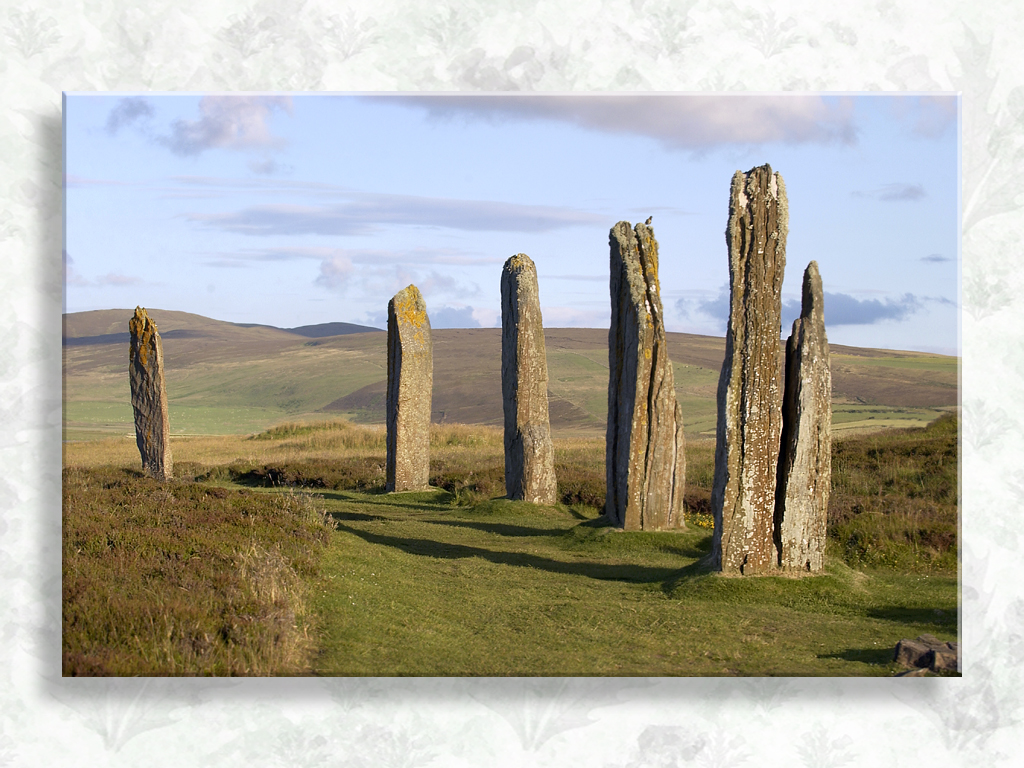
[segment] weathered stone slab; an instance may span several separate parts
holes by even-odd
[[[162,344],[156,325],[143,308],[137,307],[129,323],[130,340],[129,361],[129,376],[137,443],[141,456],[144,472],[158,479],[165,480],[172,477],[172,461],[168,409],[165,386]]]
[[[506,260],[501,277],[502,322],[502,379],[504,418],[505,479],[507,498],[529,501],[537,504],[552,505],[558,500],[547,398],[548,377],[538,284],[535,265],[526,254],[518,254]]]
[[[429,433],[432,391],[432,347],[431,330],[425,303],[418,289],[412,284],[396,294],[388,304],[388,386],[386,408],[386,492],[396,492],[426,489],[429,481]]]
[[[683,508],[685,461],[682,414],[675,395],[673,369],[668,355],[658,277],[658,245],[648,224],[637,224],[633,230],[625,220],[615,225],[610,231],[610,276],[611,322],[609,334],[609,382],[606,457],[607,484],[605,514],[611,522],[628,530],[659,530],[685,527]]]
[[[804,272],[801,316],[795,321],[786,347],[786,372],[783,402],[783,423],[778,471],[774,532],[780,568],[818,573],[823,569],[828,505],[831,479],[831,390],[830,353],[824,324],[822,283],[816,262],[812,260]]]
[[[783,178],[766,165],[745,173],[737,171],[732,180],[727,232],[730,281],[730,313],[726,341],[726,352],[717,393],[718,411],[715,471],[711,502],[715,522],[711,564],[725,573],[762,574],[776,567],[777,560],[773,538],[776,479],[781,429],[781,373],[780,369],[781,289],[784,275],[788,209]]]

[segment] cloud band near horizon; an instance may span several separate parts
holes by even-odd
[[[565,122],[597,131],[648,136],[670,149],[701,151],[724,145],[780,143],[856,144],[857,136],[852,101],[848,98],[798,94],[753,95],[692,94],[628,95],[624,94],[522,95],[450,95],[446,98],[425,95],[369,96],[362,98],[425,111],[433,119],[461,118],[491,121],[518,120],[544,120]]]
[[[432,226],[471,231],[542,232],[569,227],[604,222],[606,217],[573,208],[515,204],[492,201],[466,200],[366,193],[352,196],[345,203],[323,206],[276,205],[251,206],[233,213],[211,214],[187,214],[188,219],[205,226],[239,234],[262,236],[314,234],[322,235],[364,235],[373,233],[378,225]]]
[[[858,299],[851,295],[841,293],[823,292],[826,326],[870,325],[885,321],[900,321],[922,309],[924,305],[924,299],[908,293],[896,299]],[[723,327],[728,323],[730,303],[728,287],[724,287],[715,298],[695,302],[681,298],[676,301],[676,310],[690,317],[694,312],[705,315],[722,323]],[[782,301],[782,330],[788,329],[801,312],[801,300]]]

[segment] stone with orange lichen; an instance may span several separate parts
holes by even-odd
[[[145,309],[137,307],[129,323],[130,338],[129,361],[129,376],[137,443],[145,472],[162,481],[172,477],[172,459],[170,445],[169,417],[165,386],[162,344],[156,324],[148,315]]]
[[[609,334],[609,378],[606,447],[606,492],[605,515],[611,522],[627,530],[659,530],[685,527],[683,508],[685,480],[685,459],[682,414],[675,394],[673,368],[668,354],[658,276],[658,246],[650,226],[641,223],[634,228],[624,221],[615,225],[610,232],[610,276],[611,322]]]
[[[413,284],[396,293],[388,305],[388,385],[386,407],[387,437],[386,470],[386,491],[395,492],[427,489],[429,479],[429,433],[432,391],[432,344],[430,324],[422,294]]]

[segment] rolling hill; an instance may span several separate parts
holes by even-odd
[[[163,338],[172,432],[176,434],[230,434],[255,432],[282,421],[344,417],[367,423],[383,423],[386,379],[386,332],[343,322],[284,329],[262,325],[229,323],[182,312],[148,309]],[[958,404],[958,357],[832,345],[834,423],[837,429],[858,429],[922,423]],[[114,434],[129,434],[133,431],[127,372],[128,322],[133,310],[117,309],[64,315],[64,439],[86,439]],[[501,425],[500,328],[434,330],[433,421]],[[553,328],[546,330],[551,421],[555,434],[603,434],[607,397],[607,329]],[[688,436],[714,435],[717,382],[724,354],[724,338],[668,333],[669,347]]]

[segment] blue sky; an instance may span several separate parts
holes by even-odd
[[[500,324],[500,270],[508,256],[526,252],[537,265],[545,326],[608,326],[608,231],[618,220],[643,221],[650,215],[659,244],[662,294],[668,330],[723,336],[726,328],[728,265],[724,238],[732,173],[769,163],[786,181],[790,210],[783,320],[786,335],[798,311],[802,273],[810,259],[818,260],[825,291],[825,317],[830,342],[958,354],[958,103],[955,95],[785,95],[609,94],[605,95],[83,94],[65,95],[65,312],[142,306],[191,312],[222,320],[291,327],[338,320],[385,327],[387,301],[411,282],[425,295],[433,328],[491,326]]]

